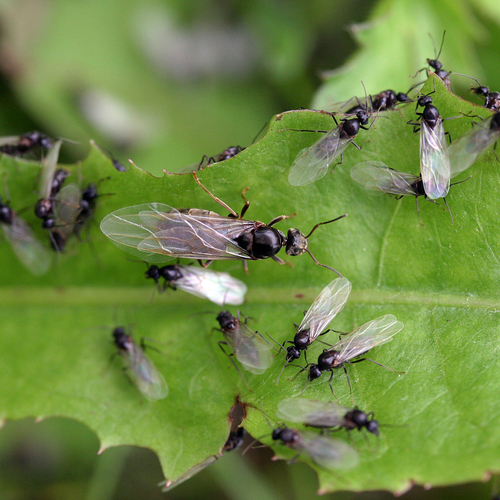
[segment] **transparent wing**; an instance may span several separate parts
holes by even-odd
[[[168,386],[163,376],[158,370],[151,359],[144,352],[138,345],[134,343],[130,351],[119,351],[124,357],[128,359],[127,374],[146,398],[151,401],[154,401],[165,398],[168,394]]]
[[[321,401],[299,398],[294,399],[286,399],[279,402],[276,415],[278,419],[298,423],[302,423],[310,426],[321,427],[335,427],[343,424],[345,414],[352,410],[350,409],[329,401]]]
[[[0,146],[8,145],[13,144],[17,144],[22,138],[21,134],[16,136],[4,136],[0,137]]]
[[[302,449],[309,455],[313,462],[326,469],[349,469],[358,465],[359,461],[359,457],[356,451],[349,445],[346,442],[323,435],[308,431],[304,431],[300,433],[301,438],[295,447],[297,449]]]
[[[213,271],[205,268],[192,266],[180,266],[182,277],[174,282],[175,286],[198,297],[205,298],[221,306],[226,304],[233,305],[239,305],[243,303],[245,295],[247,291],[247,286],[241,281],[233,277],[227,273]]]
[[[359,163],[351,169],[351,178],[358,183],[367,189],[379,191],[385,193],[397,195],[417,195],[415,189],[412,185],[420,178],[412,174],[400,172],[387,167],[383,162],[373,161],[365,162]]]
[[[337,278],[326,286],[315,300],[305,315],[297,331],[309,329],[309,343],[312,343],[326,328],[333,319],[343,308],[349,296],[352,286],[349,280],[345,278]]]
[[[391,341],[393,336],[399,332],[404,326],[394,315],[389,314],[368,322],[342,338],[339,342],[334,345],[332,349],[340,352],[338,363],[340,364],[363,354],[377,346],[385,343]]]
[[[420,137],[420,163],[422,180],[427,197],[431,199],[436,199],[444,197],[448,194],[451,175],[449,158],[446,152],[446,140],[442,121],[440,118],[434,128],[429,127],[425,121],[422,121]]]
[[[494,144],[500,138],[500,129],[494,130],[490,128],[492,117],[489,118],[474,126],[467,132],[454,141],[447,149],[450,165],[451,177],[456,176],[468,168],[476,161],[477,157]]]
[[[108,215],[101,221],[101,230],[118,247],[148,262],[162,262],[174,258],[204,259],[211,260],[233,260],[250,258],[249,254],[235,243],[231,238],[251,229],[255,226],[255,222],[220,216],[212,212],[194,209],[183,212],[164,204],[152,203],[123,208]]]
[[[51,194],[52,183],[57,166],[60,148],[63,140],[59,140],[55,142],[41,162],[41,168],[38,193],[40,199],[46,199],[50,198]]]
[[[306,185],[314,182],[326,175],[329,167],[344,151],[352,139],[340,137],[340,127],[337,127],[328,132],[311,146],[300,151],[291,167],[288,179],[291,185],[298,186]]]
[[[272,363],[271,351],[272,347],[259,333],[254,331],[244,323],[239,321],[237,326],[230,334],[223,332],[227,341],[241,365],[247,370],[255,374],[260,374],[266,371]]]
[[[78,185],[74,184],[68,184],[61,189],[54,199],[54,208],[55,230],[58,232],[68,236],[74,233],[75,227],[81,208],[81,191]]]
[[[51,264],[51,254],[49,249],[41,244],[39,240],[35,237],[29,225],[21,218],[14,213],[12,215],[12,224],[1,224],[4,235],[11,245],[16,256],[23,265],[31,272],[36,275],[42,275],[47,272]]]

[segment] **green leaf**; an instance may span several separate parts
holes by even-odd
[[[240,192],[247,187],[251,205],[246,217],[267,222],[277,215],[297,213],[296,218],[278,224],[283,229],[294,226],[307,233],[314,224],[348,213],[349,217],[320,228],[310,238],[310,250],[320,262],[335,267],[353,282],[353,291],[346,307],[330,326],[344,332],[384,314],[395,314],[406,326],[390,343],[374,350],[369,357],[407,375],[398,375],[366,362],[347,367],[352,383],[354,403],[364,410],[373,412],[382,425],[380,440],[369,437],[369,444],[357,432],[350,438],[360,453],[361,465],[337,475],[317,468],[321,491],[385,489],[400,493],[413,483],[441,485],[481,479],[486,471],[500,468],[497,448],[500,441],[498,385],[490,375],[498,370],[499,244],[497,217],[498,166],[491,151],[458,179],[473,178],[452,188],[447,199],[456,221],[434,204],[420,200],[421,225],[412,199],[395,200],[389,196],[373,196],[350,180],[349,168],[360,161],[379,160],[400,171],[419,172],[418,137],[405,122],[416,119],[414,103],[380,115],[369,131],[361,130],[356,140],[363,150],[348,146],[342,164],[316,184],[295,188],[287,183],[288,170],[296,154],[319,138],[320,134],[283,129],[329,129],[334,125],[329,115],[308,111],[282,113],[275,118],[263,139],[234,158],[200,171],[200,179],[212,192],[238,211],[243,204]],[[130,261],[92,225],[88,244],[74,241],[45,277],[32,277],[17,261],[6,243],[0,249],[3,264],[0,293],[3,329],[0,339],[0,380],[1,418],[68,416],[84,422],[97,433],[103,447],[131,444],[152,448],[159,456],[166,477],[173,480],[222,448],[229,429],[229,411],[238,395],[248,412],[243,426],[270,445],[270,428],[260,410],[275,424],[275,410],[280,399],[299,396],[308,378],[295,367],[287,367],[278,387],[275,382],[285,360],[281,353],[265,375],[243,374],[254,392],[250,392],[217,345],[222,335],[212,331],[219,308],[179,291],[156,296],[150,304],[153,287],[143,279],[144,266]],[[248,301],[240,308],[254,329],[268,333],[279,343],[292,338],[303,311],[335,276],[304,255],[293,259],[294,269],[270,261],[249,262],[250,274],[245,276],[239,263],[214,262],[213,269],[229,271],[249,285]],[[72,166],[75,179],[100,183],[101,196],[94,218],[96,223],[113,210],[138,203],[161,202],[176,207],[198,207],[226,213],[195,183],[191,175],[167,175],[158,179],[135,167],[120,174],[95,146],[81,166]],[[143,336],[155,339],[160,352],[149,352],[170,386],[170,396],[155,403],[147,402],[122,373],[120,360],[109,361],[114,349],[110,342],[112,327],[129,324],[137,340]],[[38,166],[4,157],[0,165],[15,210],[34,205]],[[431,79],[426,89],[436,88],[433,98],[443,117],[490,113],[447,92],[438,80]],[[327,374],[306,387],[304,397],[331,400]],[[351,405],[346,379],[339,370],[332,381],[337,396],[344,405]],[[444,122],[454,139],[469,129],[472,118],[464,117]],[[273,446],[278,456],[292,458],[297,453],[277,444]],[[314,361],[323,347],[318,344],[308,349],[308,361]],[[29,209],[21,215],[38,226]],[[323,340],[334,343],[336,335],[330,332]],[[41,229],[36,233],[47,240]]]

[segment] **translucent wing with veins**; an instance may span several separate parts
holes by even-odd
[[[344,151],[352,141],[352,138],[346,137],[341,137],[341,127],[338,126],[325,134],[316,142],[311,146],[300,151],[294,161],[290,170],[288,179],[291,185],[298,186],[306,185],[312,183],[325,176],[329,167]]]
[[[30,226],[21,218],[12,212],[12,224],[0,223],[4,235],[11,245],[15,254],[22,264],[31,272],[36,275],[44,275],[48,270],[51,263],[51,255],[49,249],[40,243],[33,233]]]
[[[151,203],[123,208],[106,216],[101,223],[101,230],[118,247],[148,262],[162,262],[175,258],[183,258],[209,260],[231,260],[250,259],[250,255],[232,239],[255,227],[256,222],[221,216],[213,212],[197,209],[189,209],[181,211],[167,205],[158,203]]]
[[[336,404],[330,401],[320,401],[302,398],[296,398],[294,399],[286,399],[279,402],[278,409],[276,414],[278,418],[287,421],[298,423],[302,423],[306,425],[320,427],[336,427],[343,424],[345,415],[353,409]]]
[[[336,351],[340,353],[336,362],[338,365],[355,358],[367,352],[377,346],[391,341],[393,336],[399,332],[404,326],[394,315],[389,314],[370,321],[343,337],[332,347],[331,351]]]
[[[223,329],[223,333],[227,342],[234,353],[237,359],[245,369],[255,374],[260,374],[266,371],[272,363],[272,357],[270,351],[272,347],[259,333],[254,331],[243,322],[237,320],[236,327],[232,330],[227,330]]]
[[[49,199],[51,195],[52,183],[57,166],[59,157],[59,152],[62,144],[62,140],[57,140],[43,159],[41,163],[41,169],[38,194],[40,199]]]
[[[346,442],[313,432],[309,431],[300,431],[300,440],[294,445],[293,449],[302,450],[307,453],[313,462],[326,469],[350,469],[358,465],[359,461],[358,453],[349,445]]]
[[[357,164],[351,170],[351,178],[367,189],[400,196],[410,195],[417,196],[418,194],[414,185],[420,178],[415,175],[397,171],[386,166],[383,162],[375,161],[369,161]]]
[[[431,199],[436,199],[445,197],[449,192],[451,174],[449,157],[446,151],[446,140],[442,120],[440,117],[434,127],[430,127],[424,119],[422,122],[420,136],[420,168],[424,187],[427,197]]]
[[[125,351],[120,350],[119,352],[126,362],[127,374],[132,380],[140,391],[148,400],[153,401],[165,398],[168,394],[168,387],[166,381],[153,362],[140,346],[133,342],[129,350]]]
[[[243,303],[245,295],[247,291],[247,286],[241,281],[233,277],[227,273],[213,271],[205,268],[192,266],[180,266],[179,267],[182,277],[174,281],[173,285],[187,292],[199,297],[207,299],[219,305],[239,305]]]
[[[60,233],[64,234],[68,236],[74,232],[75,228],[81,208],[81,191],[78,185],[74,184],[68,184],[62,188],[55,198],[54,209],[55,230]]]
[[[313,342],[326,328],[333,319],[343,308],[348,299],[352,286],[349,280],[345,278],[337,278],[324,288],[306,313],[297,331],[309,330],[309,344]]]
[[[450,161],[451,177],[456,176],[468,168],[476,161],[477,157],[494,144],[500,137],[500,112],[481,122],[476,124],[467,132],[454,141],[447,149],[447,153]]]

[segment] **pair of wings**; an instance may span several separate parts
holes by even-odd
[[[75,232],[75,226],[78,221],[78,215],[80,214],[82,197],[81,190],[79,186],[75,184],[68,184],[61,189],[54,199],[54,212],[55,226],[54,230],[68,237]]]
[[[219,305],[239,305],[243,303],[247,290],[247,286],[241,281],[233,277],[227,273],[213,271],[209,269],[200,267],[179,265],[182,277],[172,283],[175,287],[199,297],[207,299]]]
[[[143,351],[144,350],[133,341],[127,351],[119,350],[120,354],[124,360],[128,375],[147,400],[154,401],[165,398],[168,394],[168,386],[164,378],[148,355]]]
[[[321,401],[302,398],[296,398],[294,399],[286,399],[279,402],[276,416],[280,419],[296,423],[300,423],[311,426],[328,428],[342,426],[345,424],[345,415],[353,410],[330,401]]]
[[[50,199],[52,188],[52,183],[57,166],[62,140],[56,141],[42,161],[40,165],[41,169],[38,193],[39,199]]]
[[[359,457],[357,452],[348,444],[342,440],[336,439],[310,431],[300,431],[299,435],[300,439],[288,447],[306,453],[314,463],[325,469],[350,469],[356,467],[359,462]]]
[[[448,154],[450,162],[451,177],[454,177],[470,167],[476,161],[477,157],[494,144],[500,137],[500,129],[491,125],[494,115],[476,124],[467,132],[454,141],[448,148]]]
[[[341,338],[330,350],[339,352],[336,362],[339,365],[357,357],[380,345],[391,341],[393,336],[397,334],[405,326],[394,315],[389,314],[370,321]]]
[[[288,179],[291,185],[296,186],[303,186],[314,182],[325,176],[329,167],[344,151],[353,139],[341,136],[342,124],[328,132],[310,147],[306,148],[299,152],[292,165],[290,170]]]
[[[345,278],[337,278],[324,288],[308,310],[299,326],[298,331],[309,330],[309,344],[313,342],[327,327],[333,319],[343,308],[348,299],[352,286],[349,280]]]
[[[447,151],[446,139],[442,120],[440,117],[434,127],[429,126],[425,120],[422,120],[420,135],[420,170],[425,192],[427,197],[433,200],[445,197],[449,193],[451,175],[450,162]]]
[[[12,215],[12,224],[1,223],[2,230],[5,237],[9,242],[16,256],[23,265],[31,272],[36,275],[42,275],[46,273],[50,267],[52,258],[50,250],[39,241],[34,234],[31,228],[23,219],[13,212]]]
[[[358,163],[351,170],[351,178],[358,183],[367,189],[400,196],[419,196],[415,186],[421,177],[411,174],[397,171],[386,166],[383,162],[375,161]]]
[[[272,363],[271,351],[272,347],[259,333],[254,331],[244,323],[238,320],[236,326],[233,330],[223,330],[224,336],[233,353],[244,369],[255,374],[261,374],[265,372]]]
[[[221,216],[213,212],[197,209],[182,211],[161,203],[150,203],[123,208],[108,215],[101,221],[101,230],[119,248],[148,262],[157,263],[176,258],[183,258],[205,260],[232,260],[251,259],[249,252],[239,246],[234,240],[243,233],[253,230],[258,222]]]

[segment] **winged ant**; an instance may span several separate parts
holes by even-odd
[[[345,214],[334,219],[316,224],[306,236],[295,228],[289,229],[287,235],[273,227],[276,223],[293,216],[283,215],[276,217],[268,224],[262,222],[242,219],[251,203],[243,196],[245,203],[240,215],[209,191],[199,180],[194,171],[193,176],[198,185],[220,205],[230,212],[228,218],[207,210],[191,208],[179,210],[165,204],[153,203],[123,208],[108,215],[101,221],[101,230],[118,247],[148,262],[157,263],[176,258],[196,259],[205,267],[215,260],[242,260],[246,269],[246,260],[259,260],[271,258],[282,265],[286,262],[275,255],[285,246],[287,255],[296,256],[308,253],[316,265],[330,269],[340,276],[342,275],[332,267],[319,263],[308,249],[308,239],[319,226],[331,223],[347,216]]]

